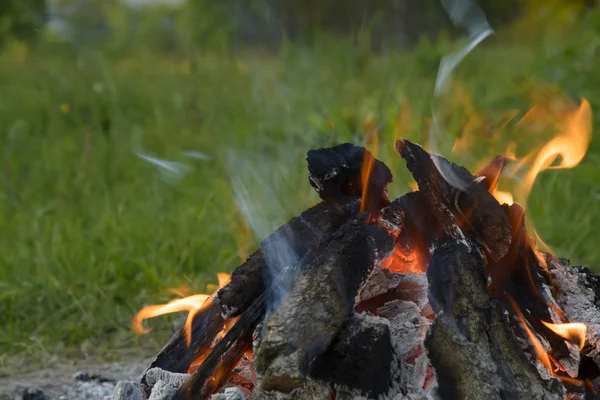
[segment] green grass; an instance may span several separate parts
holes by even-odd
[[[393,140],[401,135],[422,143],[427,139],[433,83],[440,55],[453,47],[448,41],[420,45],[415,51],[376,53],[340,41],[324,39],[311,50],[285,44],[276,54],[241,54],[236,57],[210,54],[184,59],[140,53],[118,57],[92,51],[73,54],[48,50],[24,54],[16,48],[0,56],[0,353],[25,357],[55,354],[75,349],[100,353],[113,347],[126,348],[164,339],[172,327],[169,317],[148,323],[157,330],[141,339],[130,332],[129,323],[136,310],[145,304],[167,301],[164,288],[185,285],[202,292],[206,283],[216,283],[215,272],[232,270],[248,252],[256,248],[258,238],[238,209],[234,198],[243,183],[259,217],[258,237],[318,201],[306,178],[304,156],[307,149],[348,141],[362,143],[365,121],[372,116],[377,121],[381,142],[379,157],[388,163],[396,178],[389,191],[396,197],[409,190],[411,178],[393,149]],[[600,51],[594,19],[555,36],[549,35],[524,40],[512,32],[502,33],[474,51],[457,71],[457,80],[442,110],[449,132],[444,142],[450,143],[474,113],[485,122],[497,122],[506,111],[529,109],[531,90],[543,84],[553,85],[576,100],[581,95],[589,99],[595,112],[600,102],[600,76],[596,72]],[[545,171],[535,184],[527,212],[544,239],[561,255],[600,269],[597,228],[600,224],[600,144],[594,139],[586,159],[576,169]],[[150,156],[187,163],[192,168],[178,183],[162,181],[156,167],[135,155],[141,150]],[[468,153],[445,155],[472,168],[477,159],[505,150],[480,146]],[[183,151],[199,151],[212,157],[209,161],[185,158]],[[471,113],[465,112],[466,101],[476,109]],[[505,135],[517,134],[511,127]]]

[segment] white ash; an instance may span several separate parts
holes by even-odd
[[[242,391],[242,390],[236,387],[229,387],[231,388],[226,388],[223,393],[215,394],[210,397],[210,400],[248,400]]]
[[[548,265],[553,279],[553,283],[557,290],[556,300],[570,321],[584,323],[587,327],[586,344],[592,348],[587,355],[593,359],[598,364],[600,364],[600,312],[595,304],[596,293],[588,286],[586,275],[575,268],[567,266],[565,267],[552,260]]]
[[[171,400],[177,392],[180,386],[174,386],[168,382],[177,382],[177,380],[170,380],[168,381],[158,380],[152,388],[150,396],[147,400]]]
[[[175,373],[163,370],[159,368],[152,368],[146,372],[145,379],[150,396],[148,400],[170,400],[190,376],[189,374]],[[119,381],[112,395],[105,398],[104,400],[146,400],[142,385],[136,381]]]
[[[376,266],[361,289],[358,296],[358,301],[361,302],[384,294],[398,287],[403,278],[403,274],[391,272],[389,270]]]
[[[119,381],[116,386],[112,395],[103,399],[106,400],[145,400],[145,395],[144,395],[142,387],[140,383],[132,381]]]
[[[391,386],[387,394],[381,397],[382,400],[402,399],[406,396],[429,396],[428,391],[424,389],[427,373],[430,363],[423,346],[423,341],[430,324],[430,321],[422,316],[419,307],[413,302],[401,300],[394,300],[380,308],[377,312],[383,312],[389,318],[388,322],[392,344],[394,351],[392,364],[390,368],[392,373]],[[436,385],[428,385],[429,389]]]
[[[190,376],[190,374],[180,373],[173,373],[156,367],[147,371],[145,375],[145,381],[150,387],[154,387],[158,382],[158,381],[162,381],[172,386],[177,387],[181,387],[184,383]]]

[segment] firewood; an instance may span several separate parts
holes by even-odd
[[[535,242],[528,236],[525,220],[525,211],[517,202],[505,207],[513,232],[513,238],[507,254],[500,260],[491,262],[485,266],[491,278],[490,291],[495,298],[504,303],[508,313],[515,316],[515,311],[511,303],[518,304],[527,323],[531,326],[548,341],[553,355],[574,379],[577,375],[577,371],[579,363],[579,350],[575,348],[571,349],[566,345],[565,340],[547,327],[541,321],[557,323],[568,322],[561,316],[554,313],[551,304],[555,302],[551,295],[552,282],[548,271],[535,253]],[[518,318],[513,318],[513,329],[522,331],[522,323],[518,322]]]
[[[191,342],[187,344],[186,335],[183,327],[177,331],[157,355],[148,368],[147,371],[153,368],[160,368],[167,371],[179,373],[183,373],[187,372],[192,362],[199,356],[210,349],[213,340],[224,327],[225,321],[221,315],[222,309],[218,299],[213,299],[213,301],[197,313],[194,317],[192,325]],[[145,383],[145,373],[142,379],[142,383]]]
[[[264,316],[267,295],[263,292],[254,302],[240,317],[233,326],[215,346],[207,357],[189,379],[178,391],[172,400],[206,400],[226,381],[232,370],[242,357],[252,346],[252,334],[258,323]]]
[[[565,399],[564,386],[557,379],[543,380],[536,369],[519,351],[504,323],[504,307],[490,296],[487,289],[487,277],[481,256],[457,241],[438,244],[433,253],[427,273],[432,301],[437,316],[432,325],[425,341],[430,359],[435,369],[439,386],[439,394],[442,400],[457,399],[545,399]]]
[[[390,385],[390,367],[393,352],[388,325],[377,319],[361,314],[354,314],[349,319],[327,351],[316,363],[311,372],[313,378],[332,384],[343,385],[349,388],[358,389],[362,394],[371,398],[375,398],[386,391]]]
[[[353,309],[355,295],[377,261],[389,255],[393,247],[393,240],[386,230],[374,224],[366,224],[364,217],[360,219],[351,219],[333,235],[333,239],[325,251],[302,273],[297,276],[289,292],[272,315],[265,321],[261,343],[255,356],[255,364],[262,375],[262,389],[288,392],[303,385],[308,374],[311,363],[325,352],[342,328]]]
[[[392,174],[388,167],[382,162],[378,160],[367,150],[361,147],[346,143],[329,148],[322,148],[308,151],[307,158],[309,177],[309,181],[323,200],[331,202],[336,202],[344,196],[357,196],[363,198],[362,209],[373,215],[377,214],[382,207],[387,203],[387,186],[392,180]]]
[[[450,162],[439,155],[430,155],[422,147],[404,139],[395,142],[396,149],[405,160],[407,167],[415,179],[423,196],[424,201],[429,205],[430,212],[434,214],[448,235],[459,240],[461,234],[456,227],[467,224],[466,228],[481,238],[480,242],[489,257],[494,260],[502,258],[508,251],[511,240],[510,226],[506,215],[494,197],[490,194],[485,186],[479,183],[473,175],[467,170]],[[443,175],[450,175],[456,178],[456,182],[449,183]]]
[[[325,237],[339,228],[350,217],[359,211],[360,201],[357,197],[343,197],[336,203],[321,202],[293,218],[262,241],[262,247],[232,273],[230,283],[220,290],[216,296],[220,299],[225,318],[240,315],[265,289],[264,277],[268,274],[269,255],[277,252],[281,242],[285,240],[285,245],[291,247],[300,258],[310,249],[314,249],[319,246]]]

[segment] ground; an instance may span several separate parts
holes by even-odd
[[[61,359],[56,359],[44,368],[29,372],[20,373],[15,376],[6,376],[0,377],[0,399],[12,400],[16,394],[27,388],[40,390],[46,395],[48,400],[83,400],[100,399],[104,396],[111,395],[118,380],[137,380],[142,374],[150,363],[151,359],[140,359],[133,362],[120,362],[100,363],[96,360],[87,360],[77,361]],[[86,372],[90,379],[85,378]]]

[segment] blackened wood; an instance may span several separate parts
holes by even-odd
[[[263,292],[239,318],[233,326],[215,346],[207,357],[177,393],[172,400],[207,400],[224,383],[231,374],[232,370],[246,352],[252,348],[252,334],[258,323],[264,316],[267,295]]]
[[[406,164],[416,181],[431,212],[436,216],[445,232],[451,237],[459,239],[460,233],[455,229],[456,225],[478,236],[488,256],[495,261],[501,258],[508,252],[511,240],[510,230],[507,217],[500,205],[482,184],[466,169],[450,162],[439,155],[431,155],[420,146],[412,143],[404,138],[395,142],[396,149],[405,160]],[[455,177],[456,182],[448,182],[443,175]],[[443,170],[444,175],[439,170]]]
[[[225,321],[221,315],[222,310],[218,299],[214,298],[208,306],[204,308],[195,315],[192,324],[191,341],[189,345],[186,340],[186,335],[183,328],[177,331],[158,354],[155,359],[148,368],[148,370],[156,367],[167,371],[179,373],[186,373],[194,360],[199,356],[210,349],[211,344],[217,335],[224,327]],[[141,379],[144,384],[145,374]]]
[[[537,334],[541,335],[549,342],[552,354],[564,367],[574,379],[577,375],[577,368],[579,361],[579,352],[575,349],[569,349],[564,340],[540,321],[555,323],[568,322],[565,318],[553,312],[551,305],[555,301],[551,292],[552,284],[551,277],[547,268],[535,254],[535,242],[529,236],[526,229],[525,211],[517,202],[509,206],[504,206],[511,225],[513,239],[508,252],[503,258],[495,262],[491,261],[486,267],[491,278],[490,291],[495,298],[504,303],[509,314],[516,316],[512,302],[516,303],[524,317]],[[516,318],[511,318],[515,333],[519,332],[523,334],[521,322]]]
[[[312,362],[322,356],[344,325],[353,308],[355,295],[375,264],[390,254],[393,248],[393,240],[386,230],[375,224],[367,224],[365,216],[351,219],[335,233],[326,249],[301,273],[296,277],[289,291],[272,315],[265,322],[262,340],[255,356],[255,365],[263,375],[261,389],[288,392],[303,385]]]
[[[219,290],[217,297],[221,300],[224,316],[230,317],[239,315],[251,305],[255,299],[265,291],[265,279],[269,273],[268,268],[279,269],[274,265],[269,266],[268,262],[276,262],[276,257],[268,257],[279,251],[278,247],[283,240],[301,259],[306,252],[319,246],[327,235],[335,231],[350,217],[358,213],[360,205],[360,199],[353,197],[347,197],[334,204],[322,202],[301,213],[298,217],[293,218],[262,241],[262,248],[250,256],[248,260],[233,271],[229,284]]]
[[[528,360],[514,341],[504,322],[504,306],[492,298],[487,289],[487,277],[481,256],[469,251],[467,247],[458,242],[447,242],[437,246],[432,256],[427,273],[430,286],[430,298],[437,315],[424,342],[431,362],[436,372],[439,388],[439,394],[442,400],[457,399],[480,399],[501,400],[505,399],[544,400],[565,398],[564,386],[557,379],[543,380],[534,366]]]
[[[378,160],[368,151],[362,147],[356,146],[349,143],[345,143],[329,148],[322,148],[308,151],[307,159],[310,183],[322,199],[331,202],[336,202],[344,196],[354,196],[363,197],[363,209],[373,214],[380,210],[387,201],[387,186],[392,180],[392,174],[388,167],[382,162]]]
[[[325,354],[317,361],[311,373],[312,377],[331,384],[340,384],[352,389],[359,389],[363,395],[374,398],[387,391],[390,386],[390,378],[393,349],[391,345],[389,327],[384,323],[366,315],[354,314],[348,321]]]

